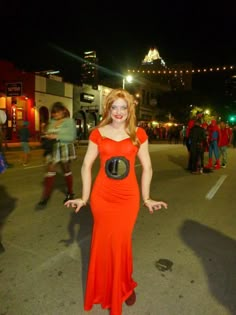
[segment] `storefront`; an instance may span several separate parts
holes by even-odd
[[[31,134],[33,138],[35,133],[34,114],[34,74],[28,73],[23,72],[15,68],[12,63],[0,61],[1,72],[0,77],[0,109],[5,112],[7,118],[5,122],[2,127],[6,140],[11,141],[19,141],[19,129],[22,127],[23,121],[28,121]]]

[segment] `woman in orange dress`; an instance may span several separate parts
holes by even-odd
[[[126,91],[122,89],[115,89],[110,92],[106,99],[102,121],[90,134],[88,147],[84,159],[81,171],[83,185],[81,198],[67,201],[64,205],[74,207],[76,212],[90,200],[91,209],[94,220],[89,267],[86,288],[84,309],[88,311],[92,308],[93,304],[100,304],[102,308],[110,310],[110,315],[122,315],[122,302],[132,306],[136,301],[135,288],[137,284],[132,277],[133,268],[132,247],[132,234],[140,206],[140,193],[135,171],[135,160],[137,155],[142,166],[141,191],[144,204],[152,214],[155,209],[167,208],[166,202],[152,200],[149,195],[152,175],[152,167],[149,153],[147,136],[143,128],[136,128],[135,105],[133,97]],[[99,154],[100,160],[100,169],[92,187],[92,165]]]

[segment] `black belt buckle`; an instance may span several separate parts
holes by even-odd
[[[118,179],[118,180],[126,178],[128,175],[130,167],[129,161],[124,157],[122,156],[115,156],[106,161],[105,166],[105,170],[108,177],[114,179]]]

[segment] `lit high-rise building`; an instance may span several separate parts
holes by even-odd
[[[82,65],[81,78],[82,83],[90,84],[91,85],[95,88],[97,87],[98,83],[98,69],[97,71],[98,65],[98,60],[96,55],[96,51],[86,51],[88,52],[84,52],[84,61]]]

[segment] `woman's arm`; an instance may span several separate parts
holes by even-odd
[[[141,186],[141,190],[143,201],[150,199],[150,187],[152,178],[152,174],[153,174],[151,161],[149,152],[148,147],[148,140],[147,140],[143,143],[142,143],[139,149],[138,153],[138,157],[142,166]]]
[[[82,183],[82,199],[86,204],[89,199],[90,194],[91,190],[92,180],[92,166],[94,162],[98,155],[98,145],[91,141],[89,141],[87,151],[85,155],[81,169]]]
[[[150,213],[152,214],[154,210],[158,210],[162,208],[163,206],[166,210],[168,206],[165,202],[161,201],[157,201],[150,198],[150,187],[153,173],[151,161],[149,152],[148,147],[148,141],[146,140],[145,142],[141,144],[140,149],[139,147],[138,157],[142,166],[141,187],[141,191],[144,205],[148,208]]]

